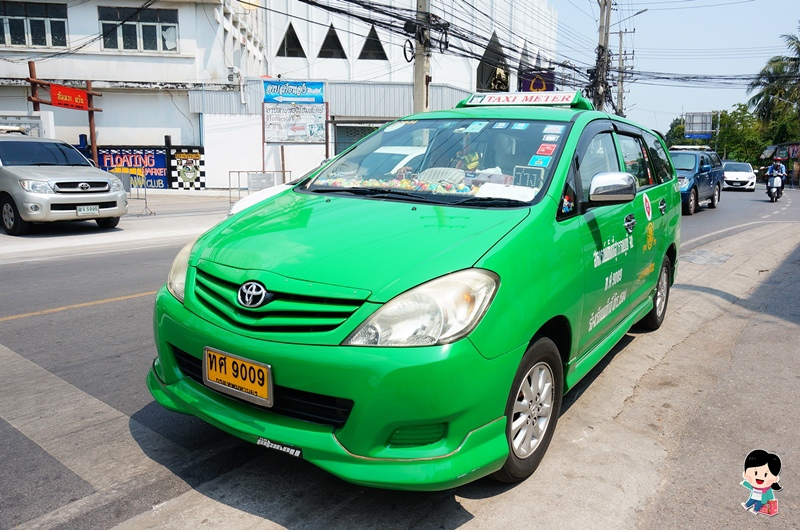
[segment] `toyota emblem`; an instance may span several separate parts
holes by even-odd
[[[261,283],[254,281],[249,281],[240,286],[238,293],[238,301],[243,307],[250,308],[257,308],[263,306],[271,300],[272,296]]]
[[[78,184],[78,188],[83,191],[88,191],[90,188],[90,184],[85,182],[82,182]]]

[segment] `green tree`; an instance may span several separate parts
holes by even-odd
[[[760,155],[767,142],[764,138],[764,128],[755,114],[749,111],[746,104],[738,104],[733,106],[732,111],[723,111],[720,116],[719,135],[716,142],[721,155],[726,158],[758,164]]]
[[[754,80],[749,85],[748,92],[756,92],[747,103],[762,121],[767,123],[790,114],[797,122],[797,107],[800,102],[800,36],[787,34],[782,36],[790,54],[772,57]]]

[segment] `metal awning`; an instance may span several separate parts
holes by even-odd
[[[773,154],[776,150],[777,146],[768,146],[762,153],[760,157],[762,159],[766,159],[771,158]]]

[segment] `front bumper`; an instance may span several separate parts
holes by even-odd
[[[725,179],[723,182],[723,189],[739,189],[754,190],[756,186],[756,179],[744,180]]]
[[[155,332],[159,354],[147,378],[148,388],[159,403],[170,410],[194,415],[246,441],[265,444],[265,440],[302,451],[302,458],[349,482],[374,487],[415,490],[438,490],[456,487],[498,470],[508,457],[504,410],[510,386],[524,347],[491,360],[481,355],[467,339],[445,346],[410,348],[376,348],[288,344],[254,339],[212,325],[190,312],[162,287],[156,299]],[[275,406],[271,409],[251,405],[210,389],[185,373],[187,354],[191,363],[199,362],[206,346],[270,365],[273,369]],[[280,412],[281,388],[353,402],[346,419],[338,425]]]
[[[91,220],[100,218],[121,217],[127,213],[127,196],[125,191],[91,194],[40,194],[28,193],[15,195],[14,199],[23,220],[36,223],[62,221]],[[98,213],[89,215],[78,215],[77,210],[78,205],[91,206],[98,206]]]

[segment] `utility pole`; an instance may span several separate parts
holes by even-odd
[[[596,109],[602,111],[604,107],[604,101],[606,97],[608,54],[608,47],[610,20],[612,0],[597,0],[600,8],[600,20],[596,69],[595,88],[593,96],[593,102]]]
[[[413,108],[414,113],[425,112],[429,110],[429,85],[431,81],[430,70],[431,43],[430,38],[430,0],[417,0],[417,11],[416,15],[417,27],[415,32],[414,65]]]
[[[624,86],[623,86],[625,74],[625,55],[623,52],[623,33],[635,32],[635,29],[630,31],[626,30],[621,30],[618,32],[614,32],[619,34],[618,70],[619,71],[617,85],[618,92],[617,99],[617,115],[624,117]]]

